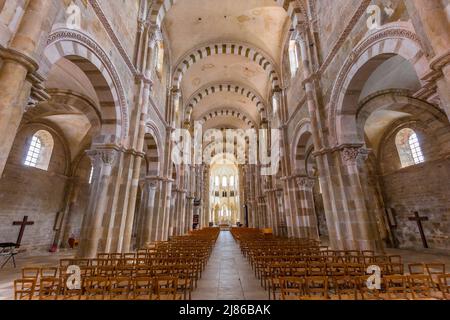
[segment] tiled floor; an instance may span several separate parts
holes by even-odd
[[[261,286],[250,266],[241,253],[239,246],[234,240],[230,232],[221,232],[209,261],[201,279],[198,284],[198,288],[192,293],[192,300],[263,300],[268,299],[268,294]],[[59,259],[71,257],[75,253],[70,251],[56,254],[47,254],[39,256],[19,256],[17,259],[17,269],[12,268],[12,263],[0,271],[0,300],[13,299],[13,280],[20,278],[20,272],[21,268],[29,266],[57,266]],[[434,250],[423,250],[419,251],[392,249],[387,249],[386,253],[390,255],[401,255],[405,264],[416,262],[438,262],[447,264],[447,272],[449,272],[450,264],[450,253],[438,252]]]
[[[268,298],[268,294],[264,291],[259,282],[255,277],[254,273],[248,263],[242,255],[238,245],[234,240],[230,232],[221,232],[207,266],[198,285],[197,290],[193,292],[192,296],[193,300],[263,300]]]

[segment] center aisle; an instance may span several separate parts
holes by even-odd
[[[268,300],[268,295],[261,286],[259,281],[256,278],[249,264],[242,255],[239,247],[229,231],[222,231],[217,240],[207,266],[201,278],[198,283],[198,288],[192,294],[192,300]]]

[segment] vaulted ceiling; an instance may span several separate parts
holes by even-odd
[[[278,63],[281,59],[283,41],[291,22],[285,9],[272,0],[223,0],[219,1],[203,0],[178,0],[168,11],[164,18],[163,23],[169,39],[175,80],[173,84],[181,89],[186,118],[192,121],[203,120],[207,127],[223,128],[228,127],[247,128],[259,123],[266,113],[271,88],[279,82],[279,67]]]

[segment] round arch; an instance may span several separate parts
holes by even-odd
[[[235,93],[247,98],[256,104],[257,111],[264,115],[266,109],[264,101],[260,95],[254,90],[246,86],[241,84],[231,83],[217,83],[215,84],[209,84],[203,87],[194,93],[187,101],[188,101],[185,109],[186,117],[188,120],[195,106],[201,102],[205,97],[221,92],[226,92]]]
[[[211,56],[220,55],[234,55],[243,57],[258,64],[261,68],[267,72],[273,88],[280,86],[280,78],[277,71],[276,65],[269,57],[269,56],[260,49],[254,47],[248,44],[237,43],[233,42],[222,42],[218,43],[214,43],[202,45],[192,50],[183,56],[174,68],[172,85],[179,88],[184,75],[188,69],[201,60]]]
[[[100,45],[87,35],[78,31],[62,29],[50,34],[44,54],[44,58],[41,68],[44,76],[48,74],[52,65],[62,58],[67,59],[76,65],[84,72],[91,82],[98,96],[102,115],[102,127],[100,135],[95,142],[98,143],[106,143],[121,144],[125,142],[128,134],[128,109],[124,89],[117,71],[107,54],[103,50]]]
[[[374,69],[376,63],[380,64],[385,61],[389,57],[396,55],[400,56],[411,63],[419,78],[422,79],[429,69],[425,54],[421,48],[420,41],[412,29],[409,23],[393,23],[385,26],[375,32],[371,33],[358,44],[343,65],[339,72],[331,93],[330,104],[328,118],[328,123],[330,130],[330,139],[331,145],[338,145],[358,142],[357,133],[356,117],[358,101],[355,102],[355,95],[352,86],[364,83],[364,78],[369,77],[368,69]]]
[[[243,112],[241,112],[232,108],[224,107],[226,108],[218,108],[214,110],[206,112],[200,117],[200,121],[203,126],[208,120],[209,120],[213,119],[217,117],[233,117],[240,120],[246,125],[253,129],[257,127],[256,126],[255,122],[250,118],[250,116]]]

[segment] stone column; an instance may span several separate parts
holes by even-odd
[[[338,250],[344,249],[342,236],[345,232],[342,228],[342,223],[339,218],[339,208],[340,196],[339,191],[336,187],[336,180],[332,176],[338,168],[335,164],[336,160],[331,152],[326,152],[326,142],[323,135],[321,114],[318,105],[317,99],[316,84],[315,85],[316,78],[313,72],[310,57],[308,34],[308,30],[300,28],[297,31],[297,40],[299,44],[302,60],[303,77],[304,77],[303,83],[305,91],[308,110],[311,123],[311,128],[316,160],[320,177],[319,179],[323,193],[323,199],[331,248]]]
[[[142,218],[140,227],[138,225],[137,246],[139,248],[141,248],[148,244],[157,240],[157,236],[155,230],[158,226],[158,221],[159,217],[155,208],[155,202],[157,189],[160,183],[159,177],[146,177],[144,180],[143,191],[142,189],[143,195],[141,201],[141,207],[140,209]]]
[[[301,177],[297,177],[297,182],[299,190],[300,199],[300,211],[298,215],[299,226],[300,236],[304,238],[314,239],[319,240],[319,233],[316,214],[315,209],[314,201],[313,188],[315,184],[315,179],[299,176]]]
[[[34,0],[29,1],[16,33],[11,41],[8,49],[0,49],[0,56],[3,60],[3,64],[0,70],[0,178],[2,175],[26,106],[31,90],[31,84],[26,81],[27,75],[36,71],[38,68],[36,61],[40,54],[41,48],[38,47],[41,38],[46,38],[50,32],[56,13],[53,0]]]
[[[348,186],[348,205],[347,209],[349,213],[349,226],[352,230],[353,246],[361,250],[381,250],[381,245],[374,218],[369,216],[365,201],[365,198],[361,182],[359,169],[358,166],[358,160],[361,156],[365,160],[367,156],[367,151],[359,147],[345,147],[341,152],[343,163],[346,168],[346,173],[348,180],[347,184]]]
[[[126,215],[124,233],[122,244],[119,248],[122,252],[128,252],[132,249],[131,244],[133,224],[136,208],[136,201],[142,161],[145,157],[144,151],[145,130],[146,132],[145,125],[147,117],[149,100],[152,83],[151,81],[143,76],[139,76],[138,79],[138,99],[136,116],[135,121],[137,129],[136,139],[134,143],[135,150],[135,154],[133,154],[132,167],[130,170],[132,173],[131,179],[128,181],[129,197],[126,209]]]
[[[88,208],[83,220],[82,226],[80,246],[78,253],[78,257],[89,258],[94,258],[99,250],[104,249],[104,239],[102,240],[103,231],[104,231],[103,219],[107,209],[110,196],[109,188],[110,184],[112,169],[115,161],[117,157],[118,151],[113,149],[96,149],[88,152],[94,166],[93,181]]]
[[[412,0],[406,2],[408,8],[413,19],[414,25],[420,35],[424,34],[431,46],[434,52],[434,56],[431,60],[430,65],[431,69],[440,74],[437,81],[439,95],[448,117],[450,120],[450,32],[448,12],[448,3],[446,8],[442,0]],[[410,7],[412,3],[414,8]]]
[[[194,208],[194,203],[195,197],[191,195],[187,196],[186,197],[186,205],[185,222],[183,232],[183,234],[188,234],[193,228],[192,229],[193,224]]]

